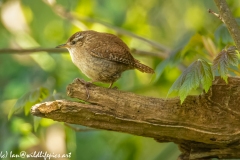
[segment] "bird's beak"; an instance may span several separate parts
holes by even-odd
[[[56,46],[56,48],[67,48],[68,45],[66,44],[63,44]]]

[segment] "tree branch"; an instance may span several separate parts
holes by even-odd
[[[152,52],[141,50],[134,48],[132,48],[131,51],[131,53],[138,55],[145,56],[158,57],[156,58],[164,59],[168,58],[168,55],[163,52]]]
[[[55,48],[39,48],[23,49],[13,49],[7,48],[5,49],[0,49],[0,54],[20,54],[18,53],[25,54],[29,54],[37,52],[41,52],[56,53],[67,53],[69,52],[65,49]]]
[[[207,11],[212,14],[218,18],[224,23],[224,22],[221,16],[210,9]]]
[[[230,10],[225,0],[214,0],[219,10],[220,14],[220,16],[223,21],[226,25],[235,43],[238,50],[240,50],[240,31],[239,27]]]
[[[31,54],[37,52],[46,52],[55,54],[56,53],[68,53],[67,49],[57,48],[39,48],[23,49],[17,49],[3,48],[5,49],[0,49],[0,54]],[[145,56],[156,57],[162,59],[168,58],[167,57],[167,55],[163,54],[165,53],[157,52],[152,52],[136,49],[132,48],[134,49],[131,49],[131,53],[138,55]]]
[[[172,141],[178,144],[183,152],[182,158],[188,156],[190,159],[212,157],[232,157],[236,156],[240,158],[239,154],[228,152],[240,149],[240,108],[239,104],[240,96],[240,78],[233,78],[229,77],[229,84],[226,84],[219,76],[215,81],[212,87],[208,93],[197,96],[188,96],[181,106],[179,98],[166,99],[146,97],[127,92],[120,91],[115,89],[110,89],[98,87],[94,85],[89,86],[90,97],[87,101],[91,104],[86,104],[63,100],[59,100],[38,104],[32,107],[31,113],[34,115],[68,123],[78,124],[91,127],[129,133],[142,136],[155,138],[158,142],[167,142]],[[86,99],[87,95],[83,84],[76,80],[73,83],[68,85],[67,90],[68,95],[73,98]]]

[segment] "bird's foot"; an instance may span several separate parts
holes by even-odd
[[[119,88],[115,86],[113,87],[112,87],[114,82],[111,82],[108,88],[111,89],[111,88],[113,89],[117,89]]]
[[[85,88],[87,96],[87,100],[86,98],[87,101],[90,97],[88,86],[89,87],[91,83],[92,85],[92,82],[88,82],[82,79],[78,78],[77,78],[73,81],[75,82],[83,84]]]
[[[118,88],[119,87],[115,86],[111,89],[113,89],[117,90]]]

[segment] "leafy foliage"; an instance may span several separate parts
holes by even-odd
[[[191,90],[197,88],[201,85],[202,85],[206,93],[209,89],[212,84],[214,73],[213,71],[218,71],[220,75],[225,81],[227,83],[228,74],[228,70],[230,65],[234,66],[238,66],[238,52],[236,46],[232,46],[227,49],[222,50],[216,57],[213,61],[213,65],[211,70],[211,67],[206,61],[199,59],[191,64],[173,84],[168,93],[169,94],[174,91],[177,91],[179,96],[180,96],[181,103],[182,103]]]
[[[225,81],[227,84],[227,79],[228,69],[230,65],[237,66],[238,66],[238,55],[237,57],[238,52],[235,50],[237,50],[235,46],[232,46],[227,49],[223,49],[217,56],[214,60],[213,63],[213,70],[216,71],[217,69],[220,75]]]
[[[225,24],[221,24],[216,30],[214,34],[216,41],[218,42],[219,46],[223,47],[230,44],[234,44],[234,42]],[[239,26],[240,24],[240,18],[237,18],[235,19]]]
[[[34,126],[34,130],[36,133],[39,126],[40,122],[42,118],[43,117],[39,117],[35,116],[33,118]]]
[[[229,33],[227,28],[225,24],[223,24],[219,26],[215,32],[215,34],[214,34],[216,41],[220,44],[218,45],[224,46],[228,44],[233,44],[234,42],[230,34]]]
[[[25,110],[25,114],[28,114],[30,110],[30,109],[33,105],[42,101],[49,95],[49,93],[48,89],[42,87],[40,88],[39,88],[24,95],[19,99],[18,99],[16,103],[9,113],[8,118],[10,119],[13,114],[18,112],[22,110],[23,109]]]
[[[181,75],[174,83],[170,89],[168,93],[168,96],[171,92],[176,91],[177,91],[179,96],[180,96],[181,103],[182,103],[190,91],[197,88],[198,88],[201,84],[206,92],[207,92],[212,84],[213,76],[211,69],[211,66],[204,60],[198,59],[198,60],[192,63]]]

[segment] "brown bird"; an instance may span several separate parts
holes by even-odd
[[[57,46],[57,48],[66,48],[69,50],[73,63],[88,77],[92,80],[91,83],[99,81],[99,82],[110,83],[109,89],[113,84],[116,80],[120,78],[122,72],[133,69],[137,69],[142,72],[154,74],[154,70],[147,66],[141,63],[132,56],[130,50],[126,44],[119,38],[113,34],[96,32],[96,31],[89,30],[85,31],[78,32],[72,35],[65,44]]]

